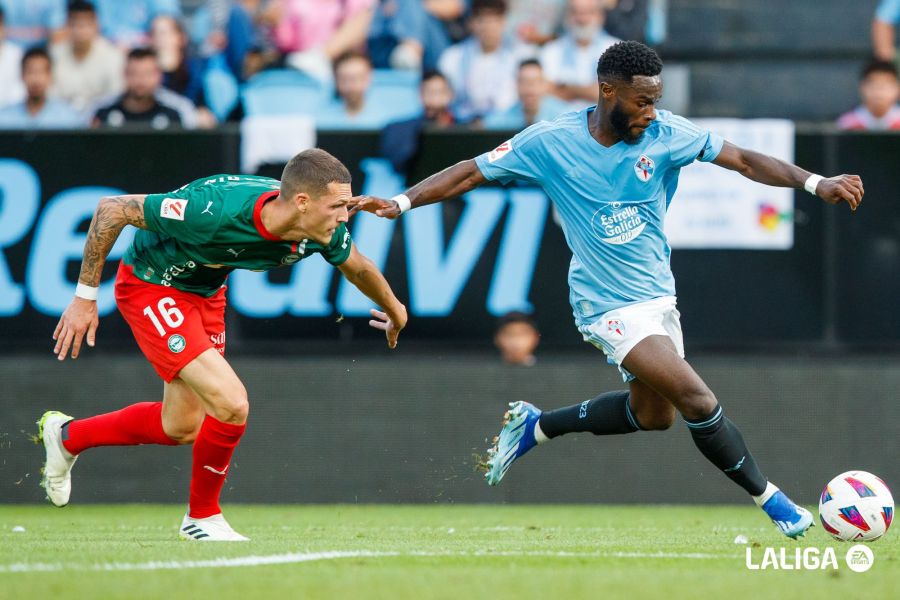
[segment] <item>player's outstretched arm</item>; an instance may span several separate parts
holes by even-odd
[[[818,196],[831,205],[846,202],[854,212],[861,202],[864,194],[861,178],[857,175],[842,175],[826,178],[811,173],[797,166],[764,154],[741,148],[726,141],[721,151],[712,163],[738,172],[749,179],[768,185],[783,187],[804,188]]]
[[[64,360],[70,348],[73,360],[78,357],[85,334],[89,346],[93,347],[99,322],[97,309],[96,296],[106,258],[124,227],[129,224],[142,228],[146,228],[143,209],[145,195],[128,195],[102,198],[94,213],[87,235],[76,294],[62,315],[52,337],[56,342],[53,352],[60,361]]]
[[[385,331],[389,348],[396,348],[399,334],[406,324],[408,319],[406,307],[397,299],[384,276],[372,261],[358,252],[355,246],[352,245],[350,255],[346,261],[338,267],[344,276],[372,301],[382,308],[383,312],[374,309],[370,312],[374,318],[368,323],[373,327]]]
[[[458,163],[426,178],[402,194],[391,199],[385,199],[369,196],[360,196],[352,198],[349,204],[350,214],[360,211],[370,212],[380,217],[395,219],[407,210],[458,196],[477,187],[486,181],[474,160],[470,159]],[[408,202],[408,206],[401,206],[401,202]]]

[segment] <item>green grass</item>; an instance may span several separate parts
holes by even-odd
[[[0,598],[130,598],[256,598],[442,598],[453,599],[486,598],[726,598],[894,598],[900,578],[900,537],[893,531],[871,546],[877,558],[871,571],[852,573],[843,562],[848,545],[833,541],[818,526],[799,545],[836,548],[840,568],[836,571],[748,571],[745,566],[745,546],[733,543],[739,533],[750,539],[757,564],[765,546],[793,549],[797,544],[782,537],[755,507],[686,506],[346,506],[227,506],[226,514],[235,529],[253,538],[250,543],[212,544],[176,541],[182,507],[151,505],[66,506],[0,506]],[[261,566],[183,568],[186,561],[333,551],[393,553]],[[181,568],[135,570],[136,565],[169,560]],[[29,571],[41,564],[54,571]],[[12,532],[14,526],[25,527],[25,532]]]

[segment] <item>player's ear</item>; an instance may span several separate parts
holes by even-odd
[[[610,82],[600,81],[599,86],[600,96],[605,100],[610,100],[614,98],[616,90],[615,86],[609,83]]]
[[[294,195],[294,203],[297,208],[299,212],[304,213],[308,210],[309,204],[311,199],[309,195],[303,192]]]

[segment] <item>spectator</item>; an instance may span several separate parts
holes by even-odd
[[[117,128],[127,124],[147,125],[159,130],[182,126],[182,120],[178,111],[171,106],[163,103],[157,98],[157,93],[162,83],[163,74],[154,51],[148,48],[136,48],[129,52],[125,68],[125,93],[112,103],[99,109],[94,115],[93,126]]]
[[[217,122],[211,111],[207,108],[204,90],[204,78],[207,60],[190,51],[187,34],[178,19],[167,15],[162,15],[155,18],[151,26],[151,45],[157,56],[163,75],[163,87],[188,100],[196,107],[197,126],[204,128],[214,127]],[[182,116],[183,125],[188,126],[183,115]],[[173,108],[179,108],[173,104]]]
[[[601,0],[569,0],[567,15],[566,32],[558,39],[547,44],[542,50],[540,59],[547,79],[554,84],[553,93],[564,100],[577,103],[581,107],[596,103],[598,99],[596,75],[596,67],[599,57],[607,48],[620,40],[610,35],[603,29],[604,21],[604,9]]]
[[[2,7],[0,7],[0,107],[21,101],[25,98],[25,90],[21,80],[21,64],[23,52],[18,45],[6,40],[5,17]]]
[[[26,100],[0,109],[0,128],[9,129],[59,129],[80,127],[85,123],[73,108],[61,100],[47,96],[52,83],[52,63],[49,53],[42,47],[36,46],[26,51],[22,59],[21,69],[26,95]]]
[[[535,322],[531,316],[520,312],[511,312],[500,318],[494,337],[494,343],[499,351],[504,362],[509,365],[532,366],[536,363],[535,351],[540,341],[540,334]]]
[[[554,39],[562,28],[566,10],[566,0],[510,0],[507,18],[506,31],[508,36],[517,36],[522,43],[542,45]]]
[[[276,62],[279,58],[269,37],[267,28],[261,24],[264,6],[262,0],[207,0],[206,4],[195,12],[191,20],[191,39],[195,45],[201,48],[200,55],[207,57],[222,52],[229,69],[236,78],[242,81],[247,79],[266,65]]]
[[[4,10],[7,30],[6,34],[9,40],[23,47],[45,44],[49,41],[60,41],[65,35],[63,28],[65,20],[66,0],[0,0],[0,6]]]
[[[332,63],[344,54],[364,47],[369,26],[373,16],[375,0],[274,0],[264,15],[273,28],[274,38],[277,49],[286,56],[286,64],[322,80],[329,80],[332,75]]]
[[[506,4],[504,0],[473,0],[470,24],[472,35],[462,42],[447,49],[439,60],[440,71],[446,75],[454,91],[456,117],[462,122],[481,118],[489,112],[508,108],[516,102],[515,79],[517,65],[523,60],[533,56],[535,49],[512,40],[504,40]]]
[[[900,130],[900,107],[897,102],[900,98],[900,81],[895,63],[874,59],[864,67],[861,76],[859,91],[862,104],[853,110],[842,115],[837,122],[838,127],[845,130]]]
[[[900,20],[900,0],[881,0],[877,7],[872,24],[872,29],[871,33],[874,53],[875,58],[887,61],[896,60],[896,25]]]
[[[605,0],[606,13],[605,18],[605,29],[613,36],[621,39],[639,41],[643,43],[647,41],[647,23],[649,16],[649,0]]]
[[[406,173],[418,152],[422,130],[427,128],[442,129],[453,125],[455,121],[451,108],[453,93],[448,80],[439,71],[429,71],[423,75],[420,85],[420,96],[423,110],[420,115],[412,119],[390,123],[383,130],[380,139],[380,153],[389,160],[396,171],[400,173]]]
[[[100,35],[98,18],[94,6],[89,2],[77,0],[69,4],[67,22],[68,40],[52,45],[50,51],[54,67],[54,93],[68,102],[78,111],[84,111],[96,102],[121,92],[124,86],[123,79],[124,58],[121,51]]]
[[[388,68],[433,71],[442,52],[451,45],[452,39],[447,27],[448,22],[455,22],[463,16],[467,3],[463,0],[380,0],[368,33],[368,50],[376,68]]]
[[[109,39],[118,46],[126,49],[146,46],[149,42],[149,32],[152,21],[160,15],[167,15],[177,17],[181,17],[180,0],[95,0],[101,28],[103,35]]]
[[[520,64],[517,77],[517,90],[519,101],[507,110],[489,113],[484,120],[484,128],[491,129],[520,130],[538,121],[547,120],[552,120],[564,112],[570,111],[570,105],[549,93],[549,84],[545,78],[540,62],[534,59],[527,59]]]
[[[337,98],[316,115],[316,126],[323,129],[379,129],[388,123],[396,107],[377,106],[367,101],[366,96],[372,81],[372,64],[367,55],[359,52],[348,52],[336,60],[335,67],[335,85]]]

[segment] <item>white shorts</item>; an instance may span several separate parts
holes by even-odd
[[[629,382],[636,378],[622,366],[622,362],[630,351],[642,340],[652,335],[668,336],[673,342],[680,357],[684,357],[683,337],[680,322],[680,314],[676,307],[676,298],[672,296],[664,296],[656,299],[628,305],[604,313],[599,320],[591,324],[578,326],[585,340],[602,350],[606,355],[609,363],[617,365],[624,381]]]

